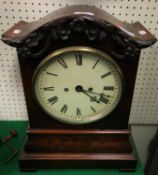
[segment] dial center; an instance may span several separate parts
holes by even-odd
[[[78,92],[82,92],[83,91],[83,87],[81,85],[77,85],[75,88],[76,91]]]

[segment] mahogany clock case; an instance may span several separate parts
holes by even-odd
[[[128,123],[135,81],[141,48],[145,48],[156,42],[156,38],[143,26],[138,22],[132,24],[121,22],[106,12],[98,8],[84,5],[77,5],[60,9],[48,15],[41,20],[29,23],[24,21],[19,22],[2,35],[2,40],[7,44],[17,48],[21,72],[29,119],[28,140],[25,145],[24,152],[21,157],[21,168],[26,169],[42,167],[44,168],[57,167],[70,167],[72,164],[75,167],[98,167],[134,169],[136,165],[136,157],[131,153],[133,149],[129,140],[130,132],[128,129]],[[71,46],[85,46],[97,49],[110,55],[119,66],[123,74],[124,80],[124,86],[122,98],[116,108],[105,118],[94,123],[82,125],[70,125],[59,122],[47,115],[34,100],[32,92],[32,79],[35,71],[40,62],[48,55],[54,51]]]
[[[112,16],[100,9],[88,6],[73,6],[69,7],[63,8],[51,14],[36,22],[29,23],[21,21],[3,34],[2,39],[4,42],[12,46],[17,47],[22,77],[30,124],[31,129],[32,128],[85,128],[122,129],[128,127],[128,122],[135,79],[139,59],[140,49],[149,46],[157,40],[138,22],[130,25],[127,23],[122,23]],[[52,119],[41,110],[33,98],[31,89],[32,85],[32,78],[35,70],[38,65],[47,55],[56,50],[71,46],[88,46],[102,51],[111,56],[119,66],[123,74],[125,85],[124,93],[120,102],[116,109],[104,120],[99,121],[90,125],[76,126],[65,125]],[[143,29],[147,35],[141,36],[138,31]],[[15,32],[17,29],[21,31],[19,34]],[[128,34],[133,32],[133,36]]]

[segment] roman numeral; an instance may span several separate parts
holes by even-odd
[[[104,74],[100,77],[103,78],[104,78],[112,74],[112,72],[109,72]]]
[[[54,91],[54,87],[46,87],[42,89],[45,91]]]
[[[107,90],[114,90],[114,86],[104,86],[104,88],[102,89]]]
[[[90,105],[91,110],[96,113],[96,110],[91,106]]]
[[[47,72],[45,73],[47,74],[55,76],[59,76],[58,75],[53,73]]]
[[[78,107],[76,110],[76,112],[77,116],[81,115],[81,111]]]
[[[58,100],[58,98],[59,97],[55,96],[50,98],[49,97],[48,102],[52,104],[51,105],[55,104]]]
[[[67,104],[66,106],[65,104],[61,109],[60,111],[64,113],[66,113],[66,112],[68,108]]]
[[[81,67],[82,63],[82,56],[79,52],[78,54],[75,54],[76,61],[77,65],[80,65]]]
[[[107,104],[109,100],[103,95],[101,95],[99,99],[99,101],[101,101],[103,103]]]
[[[95,69],[96,65],[98,64],[100,60],[97,60],[93,66],[92,69]]]
[[[58,61],[62,67],[66,69],[67,68],[69,67],[67,65],[63,58],[60,58]]]

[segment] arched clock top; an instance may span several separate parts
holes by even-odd
[[[127,57],[135,57],[135,55],[139,54],[141,48],[147,47],[151,45],[156,42],[156,38],[142,25],[138,22],[130,24],[128,23],[122,22],[106,12],[96,7],[89,6],[85,5],[74,5],[57,10],[46,16],[40,20],[33,22],[28,23],[23,21],[21,21],[15,25],[7,31],[2,35],[2,40],[9,45],[13,46],[18,48],[18,52],[22,57],[31,58],[36,58],[45,54],[50,46],[54,47],[60,43],[64,46],[65,42],[69,43],[71,47],[71,45],[86,45],[86,43],[91,44],[93,48],[96,42],[98,45],[102,45],[101,50],[108,50],[109,54],[118,59],[123,59]],[[111,49],[107,46],[110,42],[112,46]]]

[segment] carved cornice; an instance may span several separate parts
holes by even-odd
[[[135,57],[137,53],[138,55],[139,53],[139,45],[134,41],[129,38],[114,26],[108,23],[101,24],[94,19],[91,18],[91,19],[84,16],[81,17],[78,17],[70,19],[67,19],[55,25],[50,23],[43,26],[29,35],[28,37],[24,39],[23,43],[17,44],[18,50],[19,55],[24,59],[29,58],[36,58],[40,56],[44,55],[50,45],[55,46],[57,42],[58,43],[62,43],[62,42],[66,43],[68,41],[76,42],[76,43],[81,40],[84,40],[90,45],[94,43],[97,43],[102,45],[106,45],[108,40],[109,36],[113,41],[117,47],[124,51],[123,52],[122,54],[118,53],[113,50],[109,53],[117,59],[124,59],[127,57]]]
[[[150,32],[146,30],[144,26],[143,26],[138,22],[131,24],[122,22],[118,20],[111,15],[104,11],[98,8],[90,6],[80,5],[66,7],[58,10],[38,21],[27,23],[23,21],[20,22],[16,25],[3,34],[2,39],[4,42],[12,46],[17,47],[18,52],[22,59],[37,58],[43,56],[47,51],[49,47],[53,48],[60,44],[68,47],[70,43],[74,43],[76,46],[81,41],[89,46],[95,46],[100,45],[100,48],[108,48],[104,51],[108,51],[114,58],[118,59],[133,58],[139,54],[141,48],[147,47],[151,45],[156,42],[156,38],[152,36]],[[112,50],[109,49],[107,45],[108,42],[112,44]],[[15,34],[14,32],[17,28],[21,31],[19,34]],[[143,35],[140,34],[140,31],[143,32]]]

